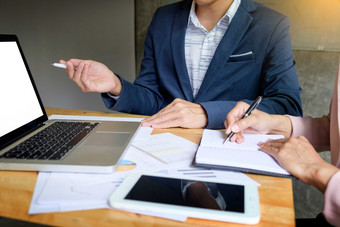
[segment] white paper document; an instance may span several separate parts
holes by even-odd
[[[162,162],[166,164],[187,162],[191,162],[193,159],[193,151],[197,150],[197,144],[193,143],[189,143],[187,139],[182,138],[170,133],[163,133],[161,134],[153,135],[147,140],[138,140],[133,142],[132,146],[133,146],[150,155]]]

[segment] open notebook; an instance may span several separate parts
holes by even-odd
[[[202,167],[216,168],[237,171],[285,177],[291,177],[291,175],[284,169],[269,155],[259,150],[258,142],[263,142],[269,139],[278,139],[284,137],[281,135],[272,135],[250,134],[244,134],[245,140],[241,145],[234,142],[228,142],[224,145],[225,135],[224,131],[209,130],[205,128],[200,144],[193,162],[194,165]]]

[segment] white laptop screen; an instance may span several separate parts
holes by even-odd
[[[16,129],[44,115],[32,83],[28,72],[25,66],[24,60],[20,53],[18,45],[15,41],[2,41],[0,44],[0,102],[1,106],[0,117],[0,137],[9,133]]]

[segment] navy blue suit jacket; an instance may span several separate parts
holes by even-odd
[[[208,123],[207,128],[224,128],[223,123],[227,114],[235,105],[239,101],[251,102],[262,94],[263,100],[257,109],[273,114],[286,114],[298,116],[302,116],[302,110],[300,96],[301,90],[295,68],[293,57],[289,32],[289,21],[287,17],[251,0],[243,0],[219,45],[211,62],[196,98],[193,98],[192,90],[186,66],[184,48],[185,34],[192,0],[189,0],[161,7],[155,12],[146,37],[144,51],[144,57],[142,61],[140,73],[133,84],[120,77],[123,86],[121,94],[117,101],[111,98],[106,94],[102,94],[104,102],[108,108],[122,112],[149,115],[153,115],[177,98],[183,99],[203,106],[208,116]]]

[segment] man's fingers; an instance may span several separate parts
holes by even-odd
[[[88,70],[89,66],[86,64],[84,67],[83,71],[82,72],[81,78],[80,78],[83,85],[84,85],[85,91],[93,91],[92,84],[90,80],[88,80]]]
[[[160,116],[161,118],[163,114],[162,113],[161,111],[149,117],[142,121],[142,123],[148,124],[146,125],[142,125],[145,126],[150,126],[151,122],[156,121],[158,119],[159,121]]]
[[[83,83],[82,78],[84,67],[85,66],[84,63],[80,63],[80,64],[75,71],[74,75],[73,80],[82,90],[82,91],[86,91],[86,87]]]
[[[70,62],[76,67],[78,67],[80,63],[85,62],[84,60],[78,59],[70,59],[69,62]]]
[[[171,119],[164,121],[163,121],[156,123],[152,123],[151,126],[153,128],[168,128],[179,127],[180,125],[180,121],[177,117],[176,119]]]
[[[167,112],[169,111],[162,111],[161,109],[161,111],[154,115],[150,117],[145,119],[142,123],[142,126],[147,127],[149,127],[154,125],[156,126],[157,124],[159,128],[159,124],[163,122],[172,121],[178,117],[172,112],[174,111]],[[176,126],[171,126],[174,127]]]
[[[175,100],[156,114],[142,121],[142,126],[149,127],[149,126],[157,128],[182,127],[189,128],[201,128],[207,124],[207,119],[205,111],[201,105],[193,103],[179,99],[175,99]]]
[[[68,74],[70,79],[73,80],[74,74],[75,73],[74,68],[72,63],[68,61],[67,63],[66,61],[67,69],[65,69]]]
[[[147,127],[151,126],[152,123],[158,123],[164,121],[165,121],[176,118],[177,117],[173,114],[177,114],[179,112],[177,111],[176,113],[176,106],[181,105],[180,102],[182,100],[178,100],[176,99],[161,110],[157,113],[150,117],[142,121],[142,126],[146,126]]]
[[[146,121],[152,121],[158,118],[159,118],[164,115],[173,112],[173,102],[172,102],[162,109],[157,113],[146,119]]]

